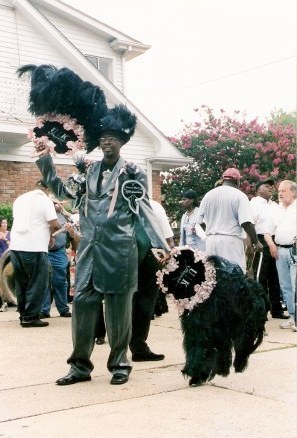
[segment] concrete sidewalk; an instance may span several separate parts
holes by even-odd
[[[134,363],[130,381],[126,385],[113,386],[109,384],[110,375],[105,366],[109,351],[108,344],[95,346],[92,357],[95,367],[91,381],[64,387],[55,386],[55,380],[68,372],[66,361],[71,352],[71,319],[59,318],[53,308],[49,327],[22,329],[18,322],[18,314],[14,307],[0,314],[1,363],[0,378],[0,437],[61,438],[69,437],[108,438],[119,436],[123,438],[182,438],[209,438],[217,437],[260,438],[297,438],[297,393],[296,389],[297,351],[297,334],[289,330],[282,330],[277,327],[282,320],[270,319],[267,324],[268,335],[259,349],[250,358],[248,370],[241,374],[232,373],[226,378],[218,377],[202,387],[190,388],[180,372],[184,359],[181,334],[177,312],[169,297],[170,312],[152,322],[149,344],[154,352],[165,353],[165,361]]]

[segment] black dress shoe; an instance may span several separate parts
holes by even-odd
[[[164,360],[165,356],[162,354],[156,354],[150,351],[149,352],[141,353],[133,353],[132,356],[132,361],[136,362],[149,361],[157,361]]]
[[[67,311],[69,312],[66,312],[60,315],[60,317],[64,317],[68,318],[72,316],[71,313],[72,312]]]
[[[115,385],[125,384],[129,379],[129,375],[127,375],[120,373],[115,373],[112,378],[110,382],[110,384]]]
[[[281,312],[277,313],[272,313],[272,318],[281,319],[289,319],[290,316],[283,313],[284,312]]]
[[[103,345],[105,343],[105,339],[104,337],[100,337],[96,339],[95,343],[98,345]]]
[[[69,385],[77,383],[91,380],[91,376],[79,377],[74,376],[74,375],[69,374],[57,380],[56,383],[57,385],[62,386]]]
[[[50,318],[51,317],[49,313],[40,313],[39,318],[42,319]]]
[[[21,326],[25,328],[30,327],[44,327],[49,325],[49,323],[47,322],[41,321],[40,319],[36,319],[36,320],[23,321],[21,322]]]

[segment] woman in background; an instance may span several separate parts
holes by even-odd
[[[4,252],[9,248],[10,240],[10,232],[7,230],[8,226],[7,219],[3,217],[0,217],[0,258]],[[2,292],[0,289],[0,312],[7,310],[7,305],[2,299]],[[0,287],[1,289],[1,284]]]
[[[191,189],[183,192],[180,204],[186,211],[182,217],[181,221],[180,230],[180,240],[179,245],[182,246],[187,245],[194,250],[205,251],[205,241],[206,237],[205,233],[200,224],[197,222],[199,214],[198,202],[196,192]]]
[[[10,240],[10,233],[7,229],[8,227],[8,223],[6,218],[0,217],[0,258],[4,252],[9,248]]]

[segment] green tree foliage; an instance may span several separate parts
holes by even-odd
[[[0,217],[2,218],[6,218],[8,222],[8,229],[11,229],[12,223],[12,204],[0,203]]]
[[[212,109],[206,106],[196,109],[198,121],[191,124],[186,124],[178,135],[170,139],[184,154],[194,159],[193,164],[170,170],[162,174],[163,181],[162,191],[165,196],[164,205],[168,214],[172,220],[179,220],[182,212],[178,207],[178,201],[183,191],[191,188],[195,190],[201,200],[206,192],[214,188],[215,184],[221,177],[224,170],[229,167],[235,167],[239,169],[242,175],[241,189],[249,195],[253,194],[256,182],[269,176],[278,180],[287,179],[294,180],[296,175],[296,129],[291,124],[285,125],[274,121],[268,124],[260,124],[257,119],[246,121],[244,116],[238,110],[232,117],[227,115],[225,111],[221,110],[219,118],[215,116]]]
[[[297,127],[297,111],[293,111],[288,113],[281,109],[277,109],[271,113],[269,118],[268,119],[268,124],[276,124],[289,125],[293,125],[296,129]]]

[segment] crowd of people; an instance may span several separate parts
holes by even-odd
[[[271,317],[286,320],[280,324],[280,328],[296,330],[296,279],[297,259],[296,250],[297,232],[296,207],[297,183],[288,180],[280,181],[278,185],[278,202],[273,201],[272,197],[276,189],[275,181],[271,178],[261,180],[257,183],[255,196],[249,201],[248,197],[239,190],[241,176],[238,170],[234,168],[229,168],[223,173],[221,183],[205,195],[198,209],[197,197],[193,189],[183,193],[180,203],[187,211],[183,216],[181,222],[181,230],[180,245],[187,244],[194,249],[205,250],[207,254],[220,256],[240,266],[244,273],[247,273],[247,255],[252,259],[253,277],[259,281],[269,297]],[[201,225],[205,228],[205,236],[202,240]]]
[[[76,110],[81,118],[81,103],[92,94],[97,99],[92,107],[94,115],[83,119],[87,129],[89,121],[96,121],[88,129],[86,149],[88,153],[99,147],[103,154],[102,160],[94,161],[83,160],[76,164],[80,174],[65,181],[58,175],[51,153],[55,139],[59,154],[67,151],[67,132],[47,143],[45,133],[39,138],[33,137],[38,157],[36,164],[42,175],[33,190],[18,197],[13,204],[13,223],[10,235],[7,229],[7,221],[1,218],[0,239],[0,252],[9,249],[15,277],[15,289],[21,328],[48,327],[52,299],[61,317],[71,318],[73,349],[67,361],[70,368],[67,374],[56,381],[57,385],[63,386],[91,380],[91,373],[94,367],[91,356],[96,340],[101,344],[107,334],[110,351],[107,364],[113,386],[127,383],[133,367],[127,353],[130,347],[133,361],[147,361],[164,360],[164,353],[152,353],[147,341],[159,290],[156,284],[156,272],[165,266],[174,245],[173,234],[163,207],[148,197],[148,185],[146,173],[133,163],[127,163],[121,155],[121,150],[134,134],[137,118],[123,105],[107,108],[102,90],[82,80],[68,69],[55,70],[50,66],[29,66],[19,69],[23,73],[32,69],[31,109],[51,100],[51,87],[47,88],[48,100],[44,99],[45,87],[51,84],[50,78],[58,76],[58,81],[52,80],[55,88],[62,82],[77,84],[73,98],[78,104]],[[275,181],[265,180],[258,182],[256,196],[251,200],[239,189],[241,176],[236,168],[225,169],[219,184],[205,195],[199,207],[195,191],[187,190],[181,196],[180,205],[185,211],[180,224],[180,245],[221,257],[237,265],[246,273],[246,253],[252,254],[255,273],[270,299],[272,317],[286,319],[279,327],[296,331],[295,319],[296,245],[296,183],[287,180],[279,182],[278,189],[279,204],[270,201]],[[69,264],[66,252],[69,243],[76,253],[74,292],[71,313],[67,296],[69,289],[67,271]],[[79,213],[79,230],[69,223],[61,202],[73,200]],[[59,105],[53,99],[54,111],[59,114]],[[257,262],[258,254],[263,252],[263,262]],[[286,304],[288,315],[283,310],[282,303]],[[38,74],[38,69],[45,70],[47,74]],[[65,110],[63,98],[60,103]]]
[[[73,352],[67,362],[71,365],[69,373],[57,381],[57,385],[66,385],[90,379],[93,366],[90,357],[95,341],[99,344],[104,342],[106,331],[111,350],[107,365],[112,375],[111,384],[121,384],[127,381],[132,368],[126,354],[129,346],[133,361],[164,360],[164,354],[153,353],[147,343],[150,325],[159,290],[155,280],[156,273],[162,266],[166,258],[163,251],[153,253],[151,248],[161,248],[167,253],[175,246],[173,232],[162,204],[147,199],[136,221],[128,206],[125,212],[114,210],[116,223],[97,218],[98,212],[108,211],[100,207],[101,199],[94,197],[89,202],[97,200],[98,204],[89,208],[97,213],[82,219],[82,226],[80,230],[67,220],[70,215],[63,207],[63,202],[49,194],[49,188],[60,197],[63,192],[63,183],[56,174],[51,156],[46,150],[37,163],[44,177],[33,190],[17,198],[13,206],[13,225],[10,233],[7,229],[7,219],[0,218],[0,240],[1,256],[8,248],[15,273],[15,288],[21,327],[45,327],[49,323],[42,320],[50,317],[50,310],[53,300],[61,317],[71,317],[67,295],[69,287],[67,276],[69,265],[66,249],[69,244],[76,252],[80,240],[83,244],[77,255],[75,294],[73,305]],[[223,174],[220,184],[205,195],[199,207],[195,190],[187,190],[181,194],[180,205],[185,212],[181,218],[179,247],[186,245],[193,249],[222,257],[239,265],[246,274],[246,255],[252,257],[253,274],[269,296],[271,317],[286,320],[280,324],[280,328],[296,330],[295,300],[297,259],[296,250],[296,183],[286,180],[278,183],[278,202],[272,201],[276,183],[271,177],[257,182],[255,195],[250,201],[239,189],[241,176],[237,169],[229,168]],[[123,143],[116,131],[110,132],[100,141],[104,153],[103,168],[97,169],[96,178],[100,181],[102,171],[107,165],[118,179],[119,168],[114,172],[118,161],[124,164],[120,156],[120,149]],[[126,228],[123,232],[119,218],[122,214]],[[145,184],[145,175],[140,173],[141,184]],[[115,263],[106,262],[115,259]]]

